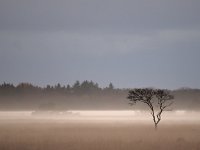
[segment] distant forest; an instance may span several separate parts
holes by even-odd
[[[78,81],[75,82],[72,86],[70,85],[63,86],[59,83],[53,86],[49,85],[46,85],[48,86],[42,88],[42,87],[32,85],[31,83],[21,83],[16,86],[15,86],[12,84],[8,83],[4,83],[0,85],[0,94],[1,96],[22,95],[39,95],[44,94],[46,95],[51,94],[70,95],[84,95],[101,93],[103,92],[104,94],[108,92],[112,92],[116,91],[116,90],[111,82],[108,86],[109,87],[104,88],[100,88],[98,84],[93,82],[94,81],[88,81],[86,80],[81,83]]]
[[[109,83],[107,87],[102,88],[96,83],[92,81],[85,81],[81,82],[77,81],[73,85],[69,85],[64,86],[59,83],[53,86],[49,85],[43,87],[35,86],[30,83],[21,83],[16,86],[12,84],[8,83],[4,83],[0,85],[0,110],[83,110],[87,109],[92,110],[116,110],[131,109],[140,110],[149,109],[145,105],[141,104],[131,107],[128,103],[127,94],[130,89],[118,89],[114,87],[112,83]],[[200,89],[181,88],[179,89],[170,91],[175,98],[171,110],[200,110]]]

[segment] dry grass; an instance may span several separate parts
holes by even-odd
[[[28,121],[24,122],[18,121],[15,122],[1,121],[0,126],[0,150],[135,150],[160,150],[158,149],[167,150],[171,150],[175,149],[182,150],[200,150],[200,123],[190,124],[177,123],[167,124],[160,124],[158,131],[154,131],[152,124],[140,123],[122,123],[118,122],[108,123],[98,122],[94,123],[78,122],[71,122],[33,121]]]

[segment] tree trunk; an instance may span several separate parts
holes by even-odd
[[[155,131],[157,131],[157,123],[155,123]]]

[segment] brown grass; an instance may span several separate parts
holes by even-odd
[[[200,150],[200,123],[188,123],[186,124],[182,123],[160,124],[158,131],[155,131],[152,124],[142,123],[128,123],[112,122],[114,123],[99,122],[93,123],[95,122],[86,123],[88,122],[64,122],[42,121],[10,121],[12,122],[5,121],[1,121],[0,126],[0,150],[160,150],[158,149],[165,150]]]

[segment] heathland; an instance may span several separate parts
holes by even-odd
[[[74,121],[36,120],[1,120],[0,125],[0,150],[43,150],[51,150],[122,150],[134,150],[132,149],[141,150],[178,150],[200,150],[200,122],[194,122],[188,121],[184,122],[178,121],[169,122],[164,120],[160,125],[156,132],[151,121],[119,121],[115,120],[109,121],[83,121],[78,120]]]

